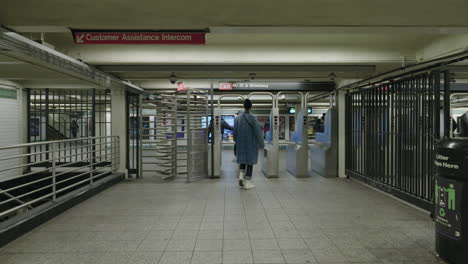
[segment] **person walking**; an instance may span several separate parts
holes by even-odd
[[[239,185],[247,190],[255,187],[251,181],[253,170],[253,166],[258,162],[258,149],[264,147],[264,141],[261,130],[256,118],[250,112],[253,103],[247,98],[243,103],[245,111],[243,113],[236,117],[234,125],[233,135],[236,146],[236,154],[237,162],[240,166],[239,179]]]

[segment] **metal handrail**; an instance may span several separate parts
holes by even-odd
[[[54,143],[63,143],[75,141],[93,140],[96,139],[108,138],[119,137],[117,136],[103,136],[99,137],[92,137],[80,138],[63,140],[47,141],[38,142],[21,144],[9,146],[1,147],[0,146],[0,150],[15,148],[24,147],[28,147],[40,145],[44,145]]]
[[[256,95],[266,95],[271,96],[272,100],[272,104],[273,108],[277,108],[278,106],[276,100],[276,98],[274,94],[270,92],[252,92],[247,95],[246,99],[249,99],[251,96]]]
[[[14,146],[0,147],[0,162],[7,162],[8,166],[0,166],[0,194],[9,197],[0,201],[0,218],[12,215],[23,209],[30,209],[40,204],[56,201],[57,195],[65,192],[76,186],[84,184],[92,185],[95,180],[105,175],[116,171],[119,161],[119,136],[103,136],[101,137],[94,137],[20,144]],[[19,152],[30,152],[26,154],[6,156],[11,154],[12,150]],[[88,141],[87,145],[72,144],[76,141]],[[5,173],[13,174],[1,181]],[[9,151],[6,155],[2,156],[2,151]],[[6,180],[9,184],[3,184]]]
[[[292,92],[285,91],[281,91],[276,94],[276,104],[278,107],[280,99],[280,95],[287,95],[285,94],[294,95],[298,95],[300,98],[301,102],[301,106],[302,108],[306,108],[305,102],[304,95],[302,92],[290,91]]]
[[[221,99],[223,98],[230,97],[234,97],[239,99],[244,100],[244,97],[240,94],[225,94],[227,95],[222,95],[218,98],[218,102],[217,105],[219,109],[221,106],[220,107],[221,103]]]

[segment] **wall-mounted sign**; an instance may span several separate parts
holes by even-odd
[[[191,45],[202,45],[206,44],[206,32],[127,32],[112,32],[74,31],[73,34],[75,44],[161,44],[172,45],[176,44]]]
[[[281,91],[285,90],[292,91],[331,91],[335,89],[335,83],[331,82],[270,82],[249,82],[247,81],[245,82],[219,83],[218,90],[246,91]],[[227,89],[230,85],[231,89]]]
[[[13,89],[8,89],[0,88],[0,98],[11,99],[17,99],[17,91]]]
[[[271,85],[267,83],[249,82],[237,82],[232,84],[232,86],[235,88],[255,88],[268,89],[270,86]]]

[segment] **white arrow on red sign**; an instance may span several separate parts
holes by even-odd
[[[84,39],[83,41],[84,37],[84,34],[77,34],[76,37],[76,43],[84,43]]]

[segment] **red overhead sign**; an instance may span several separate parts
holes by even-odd
[[[203,32],[190,32],[186,33],[180,32],[74,32],[73,35],[76,44],[162,44],[171,45],[175,44],[194,45],[202,45],[206,44],[206,34]]]
[[[177,82],[177,91],[184,91],[185,90],[185,86],[183,82],[179,82],[178,84]]]
[[[233,88],[233,84],[231,83],[219,83],[219,88],[217,89],[222,90],[232,90]]]

